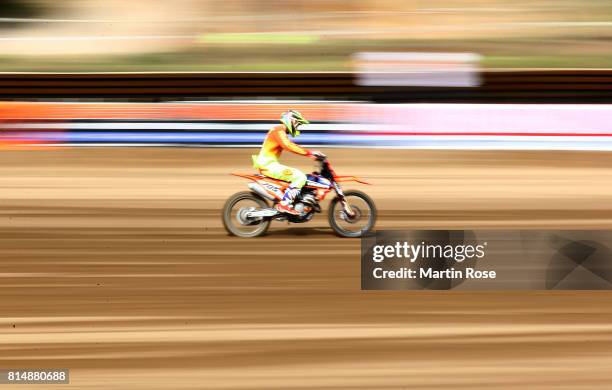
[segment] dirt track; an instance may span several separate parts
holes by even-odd
[[[244,240],[225,235],[218,214],[225,197],[245,188],[243,180],[226,175],[231,171],[248,171],[249,150],[171,149],[85,149],[37,151],[1,151],[0,158],[0,367],[70,367],[71,388],[188,389],[282,389],[295,388],[374,389],[425,388],[429,389],[550,388],[609,389],[612,382],[612,294],[605,292],[363,292],[359,290],[359,241],[333,237],[323,218],[304,226],[275,223],[266,238]],[[503,227],[612,228],[612,154],[584,153],[373,151],[327,150],[339,174],[360,174],[376,183],[371,187],[356,187],[370,192],[380,208],[378,228]],[[306,169],[308,163],[294,158],[289,160]]]

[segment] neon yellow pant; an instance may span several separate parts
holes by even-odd
[[[306,184],[307,178],[305,174],[301,171],[295,168],[288,167],[277,162],[270,162],[262,166],[263,165],[259,165],[260,171],[261,169],[261,173],[269,177],[290,182],[292,187],[300,189]]]

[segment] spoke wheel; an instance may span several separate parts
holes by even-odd
[[[353,212],[352,216],[346,213],[339,197],[334,198],[329,206],[328,215],[329,224],[337,235],[344,237],[359,237],[371,231],[375,225],[377,215],[377,211],[373,201],[368,195],[360,191],[353,190],[345,192],[345,197]]]
[[[254,193],[245,191],[236,194],[229,198],[225,204],[222,213],[223,224],[227,232],[238,237],[255,237],[263,235],[269,227],[271,221],[268,219],[253,219],[248,217],[249,212],[269,207],[266,201],[262,198]]]

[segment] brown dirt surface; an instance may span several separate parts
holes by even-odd
[[[253,240],[227,236],[221,225],[220,210],[227,196],[247,188],[244,180],[227,174],[233,171],[249,172],[250,149],[175,149],[93,148],[34,151],[2,150],[0,162],[0,368],[71,368],[71,383],[53,388],[106,389],[484,389],[609,389],[612,378],[612,295],[608,292],[552,291],[548,292],[360,291],[359,240],[335,238],[322,215],[306,225],[273,224],[267,236]],[[327,149],[338,174],[356,174],[372,181],[373,186],[346,186],[369,192],[379,207],[378,229],[427,228],[612,228],[612,154],[567,152],[476,152]],[[307,169],[309,162],[289,155],[285,162]]]

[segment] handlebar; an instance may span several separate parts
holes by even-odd
[[[312,155],[316,161],[325,161],[327,158],[328,157],[324,154],[318,151],[314,151]]]

